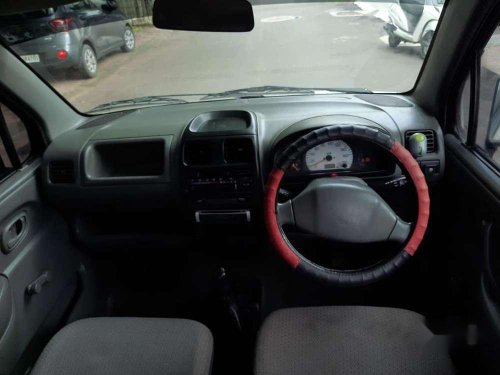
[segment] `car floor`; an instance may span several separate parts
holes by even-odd
[[[98,315],[178,318],[194,319],[201,322],[211,329],[215,342],[214,374],[251,374],[253,369],[254,347],[258,329],[267,315],[276,310],[287,307],[331,305],[363,305],[399,307],[416,311],[428,317],[436,334],[447,330],[448,322],[445,318],[458,313],[459,307],[454,305],[446,278],[438,262],[443,262],[437,256],[425,256],[431,248],[424,249],[420,257],[407,268],[405,272],[375,286],[353,289],[327,287],[293,273],[268,245],[265,236],[244,237],[215,235],[196,239],[189,248],[162,250],[139,249],[124,251],[118,256],[114,253],[92,257],[105,305]]]

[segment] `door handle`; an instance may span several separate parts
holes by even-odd
[[[2,233],[2,250],[6,253],[10,253],[24,238],[27,232],[28,223],[26,213],[24,212],[15,217],[4,229]]]

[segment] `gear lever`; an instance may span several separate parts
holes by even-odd
[[[238,331],[241,332],[242,328],[239,311],[239,308],[236,302],[237,298],[234,289],[232,281],[226,272],[225,268],[221,267],[218,274],[218,280],[222,294],[225,307],[233,324],[234,324]]]

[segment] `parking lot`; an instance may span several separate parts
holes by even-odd
[[[295,4],[262,5],[254,7],[255,15],[255,29],[249,33],[203,33],[159,30],[152,27],[140,27],[135,30],[137,42],[135,51],[127,54],[118,51],[101,60],[97,78],[84,80],[72,72],[60,72],[50,78],[51,83],[81,111],[87,111],[100,104],[116,100],[152,95],[203,94],[247,87],[267,85],[332,88],[364,88],[383,91],[403,91],[411,89],[418,75],[422,63],[418,45],[402,45],[395,49],[389,48],[383,27],[383,4],[377,4],[378,9],[374,9],[369,3],[360,6],[349,3],[299,3]]]
[[[207,94],[250,87],[271,85],[341,90],[364,89],[385,92],[405,92],[413,87],[423,63],[419,44],[404,43],[395,48],[390,48],[384,26],[394,1],[369,0],[350,2],[320,2],[284,3],[279,0],[250,0],[254,6],[255,29],[248,33],[211,33],[159,30],[148,24],[134,27],[136,42],[134,51],[127,53],[116,51],[99,60],[97,77],[85,80],[76,69],[49,71],[42,65],[41,74],[71,103],[81,112],[87,112],[99,105],[119,100],[158,95],[177,96],[194,101]],[[478,144],[484,145],[491,109],[491,102],[500,73],[500,27],[490,41],[483,55],[482,92],[479,113]],[[491,157],[500,164],[500,150]]]

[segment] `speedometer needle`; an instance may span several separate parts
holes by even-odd
[[[325,161],[328,161],[326,160],[328,159],[324,158],[315,163],[310,166],[315,166]]]

